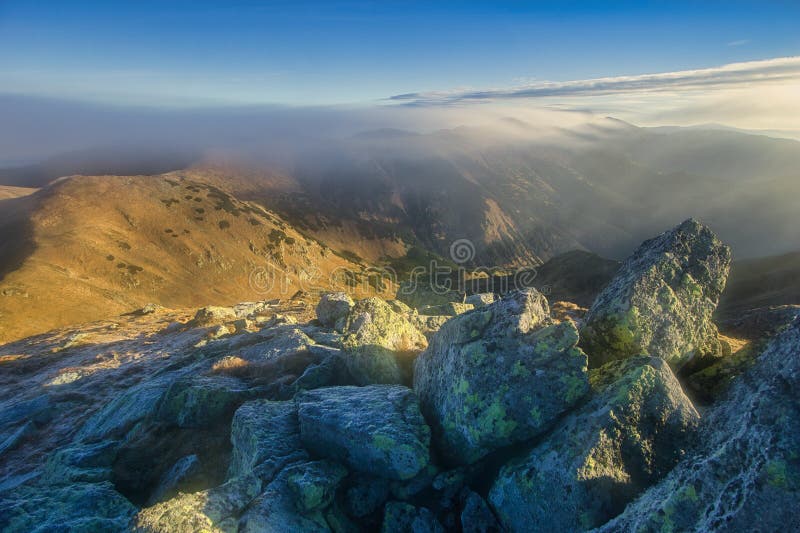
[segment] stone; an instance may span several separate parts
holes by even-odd
[[[241,380],[232,377],[216,375],[212,376],[205,376],[195,375],[179,379],[170,386],[160,404],[158,411],[158,418],[162,421],[183,428],[205,428],[214,426],[231,416],[238,406],[251,397],[253,393]]]
[[[321,325],[328,328],[339,329],[343,326],[347,316],[354,305],[352,298],[345,292],[336,292],[332,293],[327,293],[322,295],[316,309],[316,313],[317,319]]]
[[[404,480],[411,479],[427,466],[430,460],[430,430],[422,417],[416,397],[411,389],[395,385],[375,385],[364,387],[333,387],[303,392],[296,397],[302,440],[307,449],[317,455],[342,463],[352,469],[384,478]]]
[[[501,527],[486,501],[474,491],[467,489],[465,493],[463,508],[460,517],[461,528],[463,533],[499,533],[502,531]]]
[[[669,231],[645,242],[625,261],[613,279],[597,298],[585,318],[581,333],[581,345],[589,355],[592,368],[610,361],[645,353],[665,359],[677,371],[689,363],[702,364],[704,359],[712,359],[721,353],[716,327],[711,320],[725,286],[731,263],[731,251],[706,227],[691,218]]]
[[[288,469],[283,471],[268,485],[266,489],[249,507],[240,520],[238,533],[321,533],[331,531],[322,512],[316,511],[301,513],[295,506],[295,497],[289,485],[289,477],[292,472]]]
[[[643,356],[608,364],[592,373],[593,399],[565,418],[544,440],[525,455],[506,464],[500,471],[490,491],[489,501],[504,528],[510,531],[578,531],[598,527],[619,513],[643,490],[663,477],[681,458],[699,421],[699,415],[664,360],[656,357]]]
[[[415,314],[408,316],[409,321],[430,341],[432,337],[448,320],[452,318],[451,316],[430,316]]]
[[[427,339],[404,316],[394,312],[389,304],[378,298],[367,298],[356,303],[347,318],[345,329],[347,334],[343,344],[347,347],[370,345],[379,346],[395,352],[417,352],[423,350],[427,345]]]
[[[383,523],[381,529],[381,533],[444,533],[444,529],[435,516],[429,509],[422,507],[418,507],[402,502],[390,502],[385,506]]]
[[[234,309],[228,307],[210,306],[206,306],[198,310],[189,325],[193,327],[203,327],[220,325],[226,322],[234,321],[238,318]]]
[[[341,481],[348,475],[348,471],[342,466],[333,462],[324,460],[298,464],[287,467],[287,485],[292,494],[296,509],[302,513],[307,513],[324,509],[332,503],[337,489]]]
[[[357,518],[363,518],[379,510],[389,498],[390,494],[390,486],[387,480],[356,472],[349,477],[350,485],[345,492],[344,497],[344,506],[347,513],[351,516]]]
[[[800,529],[800,516],[797,512],[797,502],[800,495],[800,434],[797,429],[800,425],[797,392],[800,388],[800,319],[771,341],[744,376],[733,383],[725,397],[707,411],[701,423],[696,445],[665,479],[645,492],[618,517],[601,528],[602,532],[631,531],[655,532],[702,531],[796,531]]]
[[[70,531],[83,532],[108,531],[125,531],[136,510],[132,504],[116,491],[110,482],[96,483],[75,482],[64,486],[45,485],[39,486],[24,486],[8,493],[0,494],[0,530],[6,532],[51,531]]]
[[[589,392],[586,356],[577,346],[579,336],[572,323],[552,324],[546,298],[533,288],[512,293],[491,305],[465,313],[448,321],[432,339],[429,348],[417,358],[414,371],[414,388],[418,395],[423,413],[432,427],[434,441],[445,460],[454,465],[473,463],[494,450],[540,435]]]
[[[261,487],[260,481],[251,475],[243,478],[233,479],[218,487],[190,494],[182,493],[171,499],[143,509],[136,515],[131,530],[137,533],[194,533],[200,531],[211,533],[235,533],[239,530],[238,525],[239,516],[259,494]]]
[[[365,345],[351,348],[345,350],[342,357],[348,371],[356,385],[387,384],[402,384],[408,382],[411,374],[410,368],[414,358],[404,356],[405,363],[401,365],[400,358],[392,351],[377,345]]]
[[[286,401],[278,402],[266,400],[253,400],[244,404],[236,411],[231,424],[231,434],[232,452],[228,474],[228,478],[236,478],[252,473],[266,483],[271,482],[277,474],[290,464],[309,460],[308,455],[302,445],[296,405],[294,401]]]
[[[456,316],[462,314],[475,308],[474,304],[468,303],[451,302],[434,306],[425,306],[419,309],[419,315],[438,316]]]
[[[493,293],[476,293],[478,294],[473,294],[466,297],[465,303],[471,305],[475,308],[483,307],[492,303],[497,299],[496,295]]]

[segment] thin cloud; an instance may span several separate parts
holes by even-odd
[[[800,56],[729,64],[713,68],[629,76],[623,76],[561,82],[541,82],[503,89],[408,93],[389,97],[391,102],[417,105],[437,105],[468,102],[539,98],[648,93],[674,91],[706,90],[747,86],[759,84],[800,80]]]
[[[732,47],[736,47],[745,45],[751,43],[750,39],[741,39],[743,40],[738,40],[732,41],[727,43],[727,46]]]

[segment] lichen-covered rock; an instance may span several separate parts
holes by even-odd
[[[385,506],[383,523],[381,529],[381,533],[444,533],[444,529],[435,516],[429,509],[422,507],[415,507],[409,504],[401,502],[390,502]]]
[[[365,387],[333,387],[304,392],[296,396],[302,441],[307,449],[318,455],[344,464],[353,469],[385,478],[405,480],[415,477],[429,462],[430,431],[422,417],[416,397],[409,388],[393,385],[376,385]]]
[[[321,325],[330,328],[341,329],[350,311],[354,305],[354,303],[350,296],[344,292],[336,292],[332,293],[327,293],[322,295],[316,309],[316,313],[317,319]]]
[[[513,293],[488,306],[460,315],[447,322],[433,338],[428,349],[416,359],[414,373],[414,388],[418,395],[423,412],[432,427],[435,441],[444,458],[454,464],[472,463],[494,450],[535,436],[547,430],[555,420],[579,401],[589,391],[586,356],[578,347],[577,331],[572,323],[551,324],[546,298],[533,289]]]
[[[255,400],[243,404],[235,413],[231,426],[231,442],[233,447],[228,475],[231,479],[252,473],[267,483],[289,464],[308,460],[308,456],[302,445],[296,405],[293,401],[276,402],[267,400]]]
[[[356,472],[349,477],[349,486],[345,492],[343,501],[345,512],[356,519],[365,517],[379,510],[389,498],[390,492],[390,486],[388,480]]]
[[[292,474],[290,468],[283,471],[268,485],[266,489],[249,507],[241,519],[238,531],[242,533],[317,533],[330,532],[329,528],[322,512],[318,511],[300,512],[297,508],[294,494],[290,486],[289,479]]]
[[[132,530],[137,533],[194,533],[200,531],[212,533],[235,533],[238,529],[238,517],[260,493],[261,482],[253,476],[234,479],[216,488],[189,494],[182,493],[169,500],[141,510],[133,522]]]
[[[189,325],[194,326],[205,326],[218,325],[235,320],[238,318],[234,309],[226,307],[212,306],[208,306],[199,309],[196,313],[195,316]]]
[[[510,462],[502,468],[490,491],[489,501],[504,527],[511,531],[534,531],[563,532],[584,530],[599,526],[620,512],[640,491],[654,483],[670,470],[680,458],[700,417],[665,361],[656,357],[642,356],[608,364],[592,373],[593,399],[560,423],[551,434],[525,456]]]
[[[438,332],[442,325],[452,318],[451,316],[431,316],[415,314],[409,315],[408,316],[409,321],[430,341],[433,335]]]
[[[492,303],[497,299],[494,293],[478,293],[467,296],[464,303],[470,304],[474,306],[474,308],[482,307],[488,305]]]
[[[102,441],[102,442],[86,444],[81,443],[59,449],[48,458],[41,479],[48,484],[66,484],[76,482],[99,482],[112,480],[112,467],[120,444],[116,441]]]
[[[184,428],[194,428],[211,427],[230,417],[239,405],[253,396],[253,392],[242,382],[234,377],[217,376],[191,376],[180,379],[171,385],[162,399],[158,409],[158,418],[162,421]]]
[[[425,306],[419,309],[419,315],[438,316],[456,316],[462,314],[475,308],[474,304],[468,303],[451,302],[434,306]]]
[[[356,385],[385,384],[405,384],[410,376],[410,367],[414,358],[410,356],[403,356],[383,347],[375,345],[365,345],[346,349],[341,357]]]
[[[0,531],[11,533],[63,531],[78,532],[109,532],[124,531],[137,510],[131,503],[115,490],[111,482],[95,483],[77,482],[62,486],[45,485],[21,487],[9,493],[0,494]]]
[[[248,345],[240,348],[235,344],[231,345],[229,350],[236,350],[236,354],[243,359],[255,363],[262,363],[292,356],[310,350],[316,343],[300,328],[291,324],[270,327],[258,332],[255,337],[262,340],[255,342],[250,341]]]
[[[732,384],[727,397],[708,411],[701,424],[697,445],[662,482],[648,490],[626,508],[624,513],[602,528],[603,532],[630,531],[653,532],[706,531],[800,531],[800,514],[796,511],[800,494],[800,410],[797,393],[800,388],[800,321],[796,321],[790,328],[774,339],[747,373]]]
[[[297,464],[287,467],[287,485],[293,496],[295,506],[302,514],[323,509],[331,504],[340,482],[347,476],[348,472],[344,467],[334,462],[324,460]]]
[[[676,371],[695,359],[714,358],[720,353],[717,331],[711,319],[726,283],[731,261],[730,248],[718,240],[711,230],[691,218],[669,231],[645,242],[626,260],[614,278],[598,297],[588,312],[581,330],[581,345],[589,355],[591,366],[596,367],[610,361],[645,353],[665,359]]]
[[[404,316],[394,312],[389,304],[379,298],[367,298],[356,303],[348,316],[346,324],[346,331],[347,335],[344,342],[345,346],[351,347],[367,345],[376,345],[397,352],[415,352],[423,350],[427,345],[427,339]]]
[[[475,492],[467,489],[465,492],[463,508],[460,517],[460,521],[463,533],[498,533],[502,531],[500,525],[485,500]]]

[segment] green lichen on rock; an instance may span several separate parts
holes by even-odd
[[[666,359],[676,371],[688,364],[707,365],[722,353],[716,329],[711,319],[725,285],[731,262],[731,252],[710,230],[698,222],[690,219],[669,231],[645,242],[626,260],[614,278],[598,297],[585,318],[581,333],[581,345],[589,355],[591,366],[597,367],[607,362],[646,353]]]
[[[300,512],[305,513],[324,509],[332,503],[336,490],[340,483],[347,475],[347,470],[339,464],[329,461],[314,461],[306,463],[296,464],[287,468],[287,484],[294,498],[295,505]]]
[[[345,346],[350,347],[369,345],[380,346],[392,351],[405,352],[422,351],[427,345],[427,339],[402,315],[395,312],[389,304],[379,298],[367,298],[356,303],[347,317],[345,328],[346,336],[343,342]]]
[[[297,398],[301,435],[304,446],[317,455],[342,463],[352,469],[388,479],[407,480],[417,475],[430,461],[430,430],[421,415],[416,397],[409,388],[382,384],[364,387],[333,387],[300,393]]]
[[[639,492],[659,479],[679,460],[699,417],[666,363],[660,358],[642,356],[612,363],[592,372],[593,398],[561,421],[546,438],[526,455],[507,464],[502,468],[490,491],[489,501],[504,527],[510,531],[573,531],[590,529],[601,525],[623,509]]]
[[[514,293],[489,305],[453,318],[432,338],[430,346],[415,362],[414,383],[423,411],[433,428],[435,441],[445,459],[455,464],[473,463],[493,450],[540,435],[562,414],[583,398],[589,390],[585,355],[577,346],[577,331],[571,321],[553,325],[549,315],[549,307],[543,295],[531,289]]]
[[[707,410],[701,423],[695,445],[681,462],[659,483],[646,491],[619,516],[601,528],[602,532],[632,531],[655,532],[704,531],[792,531],[800,529],[800,518],[795,507],[800,495],[800,432],[800,411],[797,406],[797,391],[800,387],[800,320],[770,342],[739,379],[732,382],[723,398]]]

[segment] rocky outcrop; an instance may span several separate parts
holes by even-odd
[[[449,302],[448,303],[432,306],[425,306],[419,309],[419,314],[429,316],[456,316],[462,314],[475,308],[476,306],[471,303]]]
[[[306,448],[315,454],[347,465],[351,469],[390,479],[407,480],[417,475],[430,461],[430,431],[420,413],[416,397],[411,390],[401,386],[376,385],[367,387],[334,387],[305,392],[298,395],[297,401],[302,441]]]
[[[341,292],[323,294],[319,302],[316,307],[316,313],[317,319],[322,326],[334,329],[340,330],[344,327],[346,318],[354,305],[353,301],[347,293]]]
[[[467,296],[464,303],[472,305],[475,308],[482,307],[490,304],[494,302],[497,298],[494,293],[488,292],[490,293],[478,293]]]
[[[662,482],[645,492],[617,518],[602,528],[604,532],[626,531],[661,532],[694,531],[792,531],[800,529],[800,519],[796,504],[800,495],[800,463],[797,458],[800,447],[800,411],[797,400],[797,392],[800,388],[800,321],[796,321],[790,328],[772,341],[745,376],[732,385],[728,397],[710,410],[703,420],[697,446]]]
[[[651,357],[637,357],[621,362],[612,363],[592,373],[592,384],[595,395],[591,401],[561,422],[545,440],[526,455],[505,465],[500,472],[490,492],[490,502],[504,526],[510,531],[531,531],[564,532],[590,529],[601,525],[618,513],[642,490],[666,474],[679,459],[700,417],[663,359]]]
[[[244,404],[235,413],[231,426],[231,442],[233,447],[228,474],[229,478],[241,477],[251,473],[268,483],[284,468],[291,464],[308,460],[308,455],[303,448],[300,435],[300,429],[295,402],[291,401],[278,402],[266,400],[255,400]]]
[[[552,324],[546,298],[534,289],[513,293],[490,305],[458,316],[449,321],[434,335],[428,348],[415,362],[414,388],[418,395],[423,412],[433,429],[435,442],[444,457],[455,464],[472,463],[496,449],[534,437],[546,431],[555,420],[585,396],[589,389],[585,356],[579,348],[577,331],[572,323]]]
[[[383,524],[381,528],[381,533],[403,533],[407,532],[422,533],[444,533],[444,529],[435,516],[429,509],[423,507],[419,508],[409,504],[400,502],[390,502],[385,507]]]
[[[589,355],[591,366],[596,367],[612,360],[622,359],[643,353],[663,358],[676,370],[700,359],[718,355],[721,351],[717,338],[717,331],[711,319],[725,285],[730,266],[731,252],[708,228],[691,219],[657,237],[644,242],[623,264],[614,278],[598,297],[586,316],[581,332],[581,345]]]
[[[427,345],[427,339],[403,316],[397,313],[384,301],[378,298],[367,298],[356,303],[347,317],[345,346],[354,346],[373,345],[382,347],[395,352],[415,352],[423,350]]]

